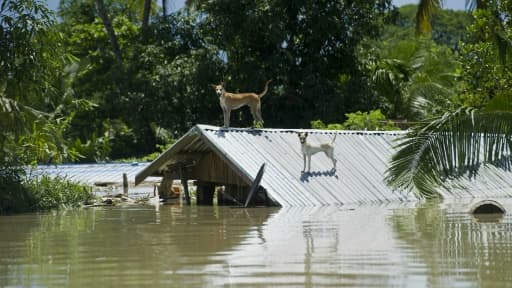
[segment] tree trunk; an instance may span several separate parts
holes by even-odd
[[[143,17],[142,22],[142,31],[145,31],[147,28],[149,24],[149,20],[151,8],[151,4],[152,0],[145,0],[144,5]]]
[[[166,0],[162,0],[162,2],[163,16],[166,17],[167,15],[167,2]]]
[[[115,55],[116,59],[118,62],[118,64],[122,64],[122,57],[121,52],[116,35],[111,22],[107,13],[103,0],[96,0],[96,3],[99,15],[103,22],[106,31],[110,40],[112,46],[113,52]]]

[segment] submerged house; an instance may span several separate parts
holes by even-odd
[[[197,189],[197,204],[211,204],[216,190],[219,204],[226,203],[242,204],[248,199],[250,186],[264,163],[265,171],[253,200],[255,205],[296,206],[316,206],[379,203],[414,200],[412,195],[390,189],[383,180],[394,150],[395,140],[405,132],[398,131],[344,131],[289,129],[266,129],[222,128],[205,125],[196,125],[167,150],[135,176],[136,186],[148,177],[162,177],[162,183],[180,179],[187,190],[186,183],[193,179]],[[441,192],[445,198],[503,197],[512,195],[512,173],[490,167],[481,170],[475,179],[461,181],[448,187],[442,188]],[[309,131],[308,141],[314,143],[331,142],[336,132],[334,155],[337,160],[336,170],[332,169],[332,162],[322,153],[317,153],[311,159],[311,173],[302,173],[303,157],[297,132]]]

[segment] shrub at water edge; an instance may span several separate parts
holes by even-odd
[[[70,180],[64,177],[50,177],[46,175],[33,177],[28,180],[25,185],[33,197],[34,203],[33,210],[47,210],[61,208],[67,208],[78,207],[91,200],[94,196],[89,191],[88,187],[76,182]]]
[[[89,191],[89,187],[62,177],[50,177],[46,175],[40,176],[34,176],[23,179],[25,174],[24,171],[19,171],[15,168],[10,167],[8,168],[0,168],[0,214],[7,214],[49,210],[53,209],[78,207],[91,200],[93,196]]]

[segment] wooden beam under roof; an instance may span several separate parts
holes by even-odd
[[[204,152],[197,153],[193,152],[187,152],[181,153],[175,155],[168,161],[155,171],[158,172],[149,176],[161,176],[167,171],[173,170],[178,167],[186,167],[195,166],[204,155],[208,154]]]

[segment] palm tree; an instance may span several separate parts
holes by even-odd
[[[441,0],[420,0],[416,16],[416,36],[426,35],[430,35],[432,32],[431,20],[433,15],[441,6]]]
[[[399,139],[398,151],[393,157],[386,178],[387,183],[392,187],[403,191],[412,192],[419,198],[427,198],[439,196],[437,187],[441,186],[449,179],[457,179],[467,176],[475,176],[482,165],[489,165],[508,170],[512,167],[512,159],[510,155],[512,148],[512,110],[508,103],[508,110],[502,109],[494,111],[463,108],[412,128],[409,132]],[[505,103],[504,98],[497,100]]]
[[[456,79],[455,73],[459,63],[454,60],[454,56],[448,48],[442,48],[431,41],[405,40],[398,40],[376,45],[377,49],[371,52],[378,57],[369,57],[368,61],[363,62],[371,76],[371,82],[375,90],[382,100],[381,108],[390,119],[414,121],[428,117],[433,114],[439,114],[439,110],[445,111],[448,106],[448,99],[455,95]]]
[[[416,16],[416,36],[427,35],[431,35],[432,31],[431,20],[436,11],[442,7],[444,0],[420,0],[418,4],[418,8]],[[485,5],[484,0],[466,0],[466,6],[469,10],[480,9],[484,9]]]

